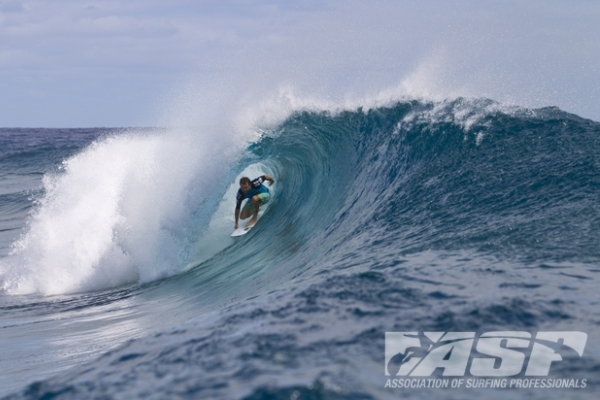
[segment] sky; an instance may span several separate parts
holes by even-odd
[[[300,0],[296,1],[246,0],[0,0],[0,127],[118,127],[208,123],[244,109],[266,113],[265,108],[248,106],[284,102],[304,105],[309,98],[315,104],[362,104],[378,98],[400,99],[404,96],[437,100],[458,97],[487,97],[503,103],[528,107],[553,106],[600,122],[600,2],[595,0],[444,0],[414,1]]]

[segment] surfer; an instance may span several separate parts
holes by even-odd
[[[274,179],[268,175],[265,174],[251,181],[248,177],[242,177],[239,182],[240,188],[236,196],[235,223],[235,229],[238,229],[238,222],[240,218],[245,219],[252,215],[252,217],[246,226],[251,227],[256,223],[259,210],[260,207],[268,202],[270,198],[270,193],[268,188],[262,184],[264,181],[268,181],[270,186],[274,183]],[[245,199],[252,199],[244,207],[240,212],[241,203]]]

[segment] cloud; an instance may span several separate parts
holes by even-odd
[[[14,124],[17,119],[27,126],[26,92],[33,90],[56,91],[54,104],[37,102],[37,108],[60,108],[48,113],[70,125],[67,108],[79,114],[93,115],[93,110],[82,110],[77,98],[94,96],[106,103],[102,116],[110,115],[110,98],[125,97],[136,100],[132,116],[161,104],[154,99],[179,88],[187,75],[202,88],[213,81],[235,82],[241,97],[259,88],[294,87],[296,92],[331,100],[372,95],[400,85],[412,76],[410,90],[414,92],[417,74],[421,88],[437,93],[460,93],[531,105],[555,105],[598,119],[600,115],[589,99],[599,96],[600,34],[600,4],[581,0],[567,4],[556,0],[510,1],[497,3],[468,0],[449,2],[441,0],[426,2],[345,1],[311,0],[296,2],[271,0],[253,1],[132,0],[126,1],[24,0],[20,2],[2,0],[0,4],[0,86],[14,88],[18,93],[0,93],[0,125]],[[123,110],[113,109],[114,121],[81,121],[92,126],[139,123],[138,117],[127,117]],[[82,88],[68,94],[59,89],[67,86]]]
[[[3,13],[17,13],[22,12],[25,10],[21,1],[15,0],[8,0],[0,2],[0,12]]]

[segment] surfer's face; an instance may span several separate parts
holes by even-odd
[[[247,193],[250,189],[251,188],[250,184],[244,183],[243,182],[240,186],[243,193]]]

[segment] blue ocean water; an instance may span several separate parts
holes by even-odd
[[[0,136],[0,393],[8,399],[155,398],[268,399],[487,398],[597,398],[600,393],[600,297],[597,284],[600,271],[600,124],[552,107],[537,109],[504,106],[489,99],[456,99],[439,102],[405,100],[386,106],[339,111],[298,110],[278,125],[262,129],[259,137],[239,150],[228,138],[200,129],[1,129]],[[389,388],[385,371],[385,332],[499,332],[579,331],[588,334],[583,356],[563,351],[546,378],[585,380],[585,387],[560,389],[522,388]],[[237,177],[267,173],[275,178],[272,201],[254,230],[242,238],[231,239]]]

